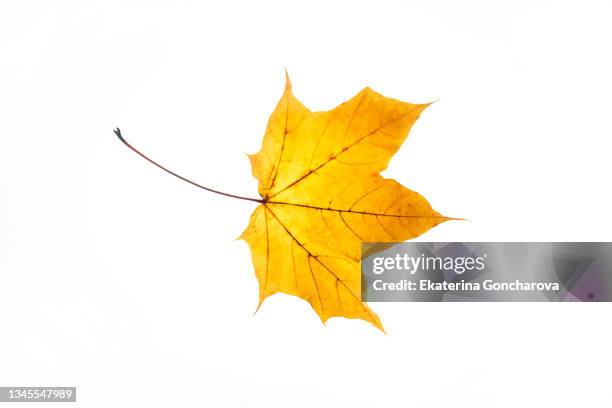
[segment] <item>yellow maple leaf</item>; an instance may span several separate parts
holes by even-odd
[[[350,100],[327,112],[311,112],[294,97],[288,76],[284,93],[269,121],[260,152],[250,157],[253,173],[258,180],[262,204],[256,208],[241,238],[249,244],[259,286],[259,302],[277,292],[294,295],[308,301],[324,322],[334,316],[364,319],[382,330],[379,318],[361,299],[360,266],[360,246],[362,242],[403,241],[416,237],[438,224],[450,219],[437,213],[421,195],[379,175],[406,138],[411,127],[428,104],[411,104],[388,98],[366,88]]]
[[[149,158],[128,143],[117,128],[114,133],[129,148],[159,168],[199,188],[226,196],[260,203],[252,214],[248,226],[241,236],[249,245],[259,285],[259,305],[270,295],[280,292],[297,296],[309,302],[324,323],[333,316],[364,319],[383,331],[379,318],[361,299],[360,264],[361,242],[396,242],[414,238],[440,223],[452,219],[436,213],[422,196],[379,174],[406,138],[411,127],[428,104],[412,104],[385,97],[367,87],[350,100],[327,112],[310,112],[294,96],[287,76],[284,93],[269,121],[260,152],[250,156],[253,174],[258,180],[261,199],[249,198],[223,192],[203,186],[171,171]]]

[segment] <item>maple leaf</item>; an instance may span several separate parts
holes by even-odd
[[[249,244],[259,286],[259,302],[278,292],[297,296],[309,302],[323,322],[334,316],[363,319],[383,330],[379,318],[361,299],[360,266],[360,247],[362,242],[396,242],[414,238],[440,223],[450,219],[433,210],[424,197],[379,174],[406,138],[411,127],[428,104],[411,104],[387,98],[366,87],[351,99],[332,110],[324,112],[311,112],[294,97],[288,76],[284,93],[269,121],[260,152],[250,156],[253,174],[258,180],[262,202],[252,214],[248,227],[240,237]]]
[[[259,306],[270,295],[281,292],[299,297],[309,302],[324,323],[333,316],[364,319],[383,331],[380,319],[361,299],[360,264],[361,242],[394,242],[408,240],[451,218],[443,216],[433,210],[424,197],[404,187],[394,180],[379,175],[406,138],[411,127],[428,104],[412,104],[385,97],[367,88],[348,101],[327,112],[311,112],[294,97],[288,75],[283,95],[270,118],[260,152],[249,156],[261,199],[250,198],[222,192],[196,183],[171,171],[149,158],[128,143],[117,128],[114,133],[129,148],[153,164],[174,176],[205,190],[226,196],[259,203],[240,238],[248,242],[259,285]]]

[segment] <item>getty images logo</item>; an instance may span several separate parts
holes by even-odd
[[[378,275],[390,270],[406,271],[413,275],[418,271],[430,271],[439,270],[452,271],[458,274],[474,271],[480,271],[484,270],[486,266],[485,262],[487,254],[477,257],[456,257],[426,256],[424,253],[419,256],[411,256],[407,254],[396,254],[395,256],[383,257],[375,257],[373,260],[373,267],[372,272]]]

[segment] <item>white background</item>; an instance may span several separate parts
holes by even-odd
[[[128,140],[172,169],[203,184],[232,193],[254,196],[258,193],[244,153],[258,151],[267,119],[282,91],[286,66],[292,78],[295,93],[310,109],[328,110],[368,86],[390,97],[413,102],[440,100],[426,110],[385,174],[423,194],[439,212],[472,221],[446,223],[421,236],[421,240],[456,241],[610,241],[610,124],[612,7],[607,1],[534,1],[290,2],[110,1],[3,1],[0,9],[0,386],[77,385],[79,407],[137,406],[222,407],[349,406],[432,407],[611,406],[610,304],[373,304],[388,332],[387,336],[362,321],[331,319],[325,327],[306,302],[282,294],[271,297],[255,315],[257,284],[246,243],[234,240],[246,225],[254,204],[208,194],[157,170],[121,145],[111,131],[118,125]]]

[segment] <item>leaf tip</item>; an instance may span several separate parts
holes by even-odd
[[[263,298],[260,296],[258,303],[255,309],[252,314],[252,316],[255,316],[259,310],[261,306],[262,305],[265,298]]]
[[[367,321],[386,335],[388,335],[388,334],[385,330],[378,316],[374,314],[373,318],[368,320]]]
[[[446,217],[446,221],[464,221],[471,222],[471,220],[466,218],[447,217]]]
[[[429,102],[422,104],[423,110],[433,104],[440,101],[440,98],[433,100]]]
[[[285,91],[287,92],[292,90],[292,86],[290,78],[286,67],[284,67],[285,75],[285,81],[286,79],[285,86]]]
[[[358,95],[367,94],[376,94],[378,93],[371,88],[372,87],[366,86],[358,93]]]

